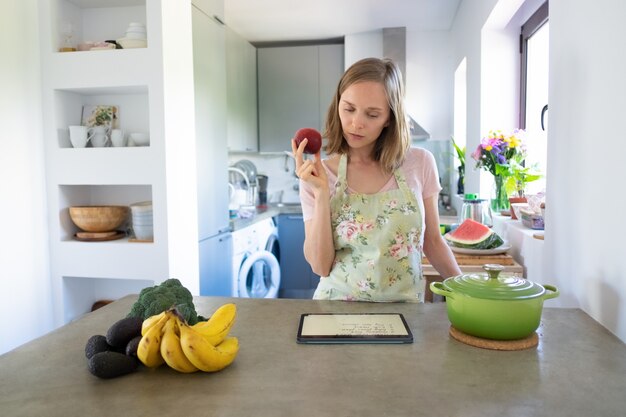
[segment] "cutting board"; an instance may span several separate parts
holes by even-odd
[[[512,256],[507,254],[485,255],[471,255],[454,253],[457,263],[462,266],[465,265],[477,265],[494,264],[498,264],[506,266],[511,266],[516,264]],[[424,257],[422,260],[422,264],[429,264],[428,259]]]
[[[514,265],[514,260],[511,256],[506,254],[488,255],[475,255],[459,254],[455,253],[454,255],[459,265],[478,265],[491,264],[510,265]]]

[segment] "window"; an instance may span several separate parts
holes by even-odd
[[[527,167],[536,164],[544,175],[547,171],[547,126],[548,105],[549,43],[548,2],[545,2],[522,26],[520,38],[521,56],[520,127],[528,132],[526,142],[528,153],[525,163]],[[534,194],[545,189],[545,175],[544,178],[528,184],[526,192],[530,194]]]

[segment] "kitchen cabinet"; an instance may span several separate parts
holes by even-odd
[[[55,325],[61,325],[88,311],[94,301],[140,290],[170,277],[176,277],[196,295],[199,291],[197,250],[196,177],[195,164],[188,163],[195,158],[193,90],[193,64],[191,46],[191,3],[158,0],[123,2],[115,0],[53,0],[39,2],[41,20],[40,31],[40,56],[43,69],[41,87],[42,94],[43,138],[46,185],[51,286]],[[73,239],[77,229],[69,217],[69,207],[79,205],[126,205],[145,200],[153,201],[154,240],[149,243],[137,243],[127,238],[109,241],[85,242]],[[140,132],[149,134],[149,144],[145,146],[72,148],[67,127],[82,124],[81,112],[86,105],[117,105],[119,127],[127,133]],[[147,47],[134,49],[58,52],[63,40],[62,30],[72,28],[72,43],[77,44],[87,41],[122,38],[130,22],[145,22],[147,30]]]
[[[326,44],[324,45],[313,45],[274,47],[261,47],[257,49],[258,75],[259,151],[264,152],[274,152],[291,151],[290,140],[298,129],[304,127],[311,127],[322,131],[325,121],[326,111],[343,71],[343,44]]]
[[[223,259],[229,258],[232,251],[228,210],[228,181],[227,177],[228,153],[225,140],[227,128],[226,115],[226,50],[225,27],[205,10],[194,4],[192,12],[193,51],[197,182],[198,208],[198,246],[200,295],[230,295],[230,263],[224,263]]]
[[[257,75],[257,63],[256,48],[230,28],[226,27],[226,54],[227,102],[228,106],[227,117],[227,124],[228,150],[236,152],[258,152]]]
[[[232,262],[229,260],[233,257],[232,234],[228,232],[199,241],[200,261],[200,295],[229,296],[232,294]]]
[[[192,9],[195,111],[195,124],[198,204],[198,233],[201,240],[229,230],[228,203],[228,181],[227,177],[228,161],[228,151],[224,140],[227,131],[226,118],[226,97],[225,30],[223,25],[194,5]]]
[[[281,251],[280,261],[281,281],[279,292],[279,298],[290,298],[311,299],[320,279],[318,275],[314,273],[305,258],[303,253],[304,233],[304,224],[302,214],[282,214],[278,216],[278,232]]]
[[[216,18],[223,22],[224,22],[224,0],[193,0],[192,2],[196,7],[204,12],[208,16],[215,19]]]

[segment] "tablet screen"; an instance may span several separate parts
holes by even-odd
[[[298,334],[298,342],[303,343],[410,343],[414,340],[412,334],[402,314],[394,313],[323,313],[319,314],[302,314]]]

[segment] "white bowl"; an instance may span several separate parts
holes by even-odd
[[[145,31],[144,33],[136,32],[127,32],[124,39],[132,41],[135,40],[141,40],[146,41],[147,37]]]
[[[147,226],[139,225],[133,225],[133,231],[135,235],[136,238],[140,240],[149,240],[153,238],[153,226],[151,225]]]
[[[144,133],[131,133],[129,136],[129,140],[132,140],[132,143],[136,146],[148,146],[150,142],[149,137],[149,135]]]
[[[121,48],[128,49],[139,48],[143,48],[147,47],[147,41],[144,39],[137,39],[121,38],[117,40],[117,43],[123,47]]]
[[[143,202],[138,202],[130,204],[131,213],[132,211],[133,215],[137,214],[146,213],[152,213],[153,205],[152,206],[152,201],[141,201]]]
[[[153,227],[153,223],[152,220],[151,220],[147,222],[138,222],[133,219],[132,223],[132,227],[135,228],[151,228]]]

